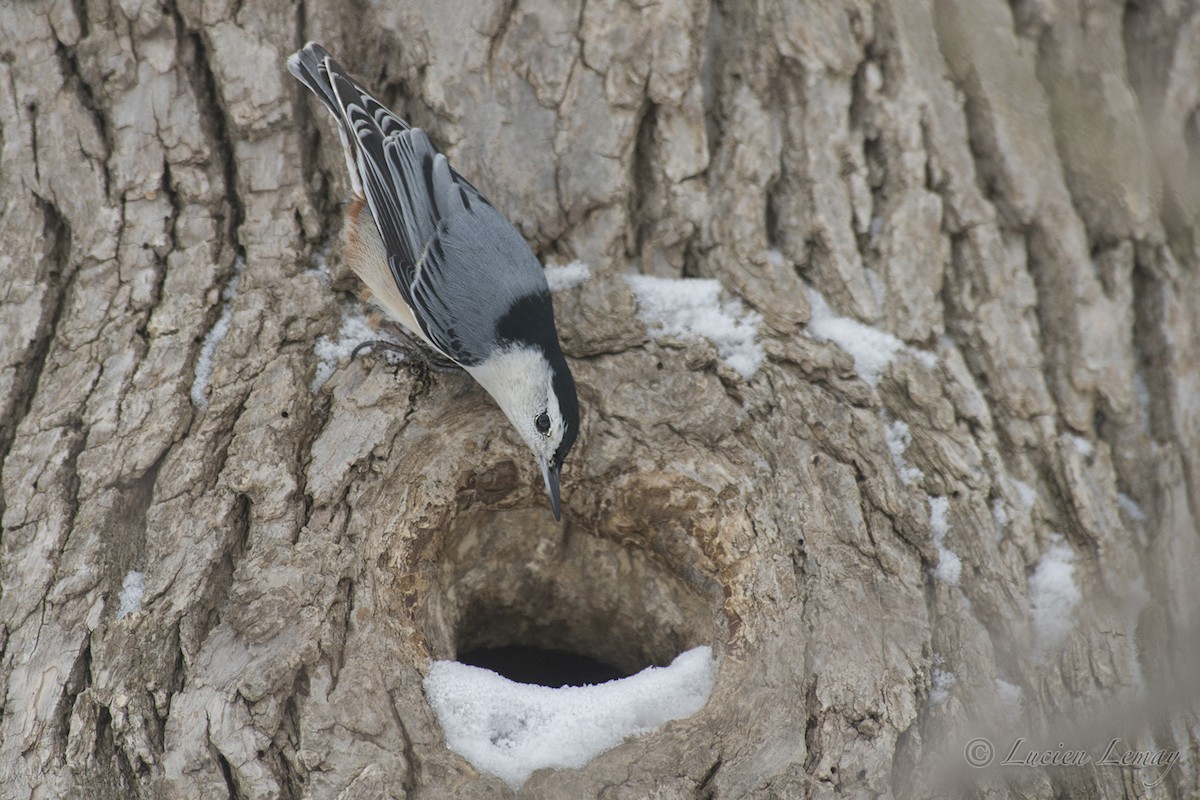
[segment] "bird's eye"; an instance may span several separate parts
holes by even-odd
[[[546,412],[542,412],[535,420],[535,424],[539,432],[546,435],[550,429],[550,420],[548,415]]]

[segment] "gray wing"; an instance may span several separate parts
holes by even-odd
[[[526,310],[525,300],[543,297],[548,304],[550,295],[544,272],[525,240],[491,205],[467,202],[457,213],[442,217],[419,265],[410,293],[412,310],[431,341],[460,365],[471,366],[485,359],[494,350],[518,339],[528,340],[547,331],[553,334],[553,322],[542,319],[543,309],[523,315],[529,319],[511,320],[513,312]],[[524,325],[532,326],[532,336],[523,330]]]
[[[365,197],[388,254],[389,267],[398,287],[429,339],[458,363],[469,364],[482,359],[494,338],[484,330],[488,316],[495,313],[501,299],[517,291],[526,294],[546,285],[543,273],[524,240],[469,182],[452,169],[424,132],[409,126],[356,83],[321,46],[311,42],[288,60],[289,70],[321,99],[337,120],[355,190]]]
[[[343,122],[340,104],[332,87],[331,76],[337,75],[352,88],[346,97],[355,97],[359,106],[374,119],[384,136],[409,130],[410,126],[384,106],[368,92],[362,88],[320,44],[310,42],[288,58],[287,65],[290,72],[324,102],[341,126]]]

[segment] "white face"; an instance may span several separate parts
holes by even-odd
[[[540,351],[526,347],[514,347],[495,355],[483,364],[467,368],[468,372],[491,394],[540,463],[551,463],[564,434],[564,423],[557,399],[552,389],[552,369]]]

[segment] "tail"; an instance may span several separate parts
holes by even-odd
[[[351,85],[360,96],[359,102],[368,106],[368,114],[377,108],[384,110],[392,121],[405,130],[408,126],[389,112],[355,82],[321,45],[315,42],[309,42],[300,50],[290,56],[286,62],[290,73],[310,90],[325,105],[336,121],[353,190],[356,197],[363,198],[365,193],[361,182],[357,151],[351,144],[351,134],[343,105],[339,100],[333,84],[333,76]]]
[[[403,260],[403,271],[411,272],[422,259],[426,245],[434,238],[440,221],[466,209],[473,203],[489,204],[473,185],[452,169],[424,132],[410,127],[361,86],[318,43],[310,42],[287,59],[288,70],[320,99],[337,121],[354,193],[368,202],[372,215],[391,254]],[[397,275],[397,282],[407,289],[415,279],[415,274]]]
[[[356,152],[352,147],[344,115],[329,77],[331,69],[342,71],[340,67],[322,46],[314,42],[309,42],[300,50],[290,56],[287,61],[288,71],[319,98],[335,118],[353,190],[356,197],[361,198],[365,196],[359,175]]]
[[[300,50],[290,56],[287,60],[287,66],[290,73],[316,95],[341,122],[337,108],[337,102],[329,79],[327,62],[333,59],[321,45],[310,41]]]

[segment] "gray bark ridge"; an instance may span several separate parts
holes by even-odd
[[[0,19],[0,798],[247,798],[505,797],[515,792],[448,750],[420,686],[429,663],[473,646],[517,642],[561,647],[634,671],[705,643],[718,655],[716,687],[702,712],[616,746],[580,769],[538,771],[516,794],[523,797],[800,798],[957,795],[1200,797],[1194,679],[1200,485],[1200,254],[1197,249],[1200,8],[1185,4],[826,1],[395,3],[347,12],[338,4],[204,2],[8,4]],[[544,262],[584,261],[591,277],[555,294],[556,314],[583,405],[583,430],[563,477],[565,527],[553,525],[536,468],[499,411],[469,378],[344,353],[370,327],[336,239],[348,185],[334,128],[283,67],[286,55],[315,38],[433,141],[525,235]],[[753,326],[763,363],[740,372],[711,329],[656,330],[626,274],[719,281],[726,324]],[[1001,756],[1065,748],[1178,754],[1173,767],[972,768],[981,737]]]

